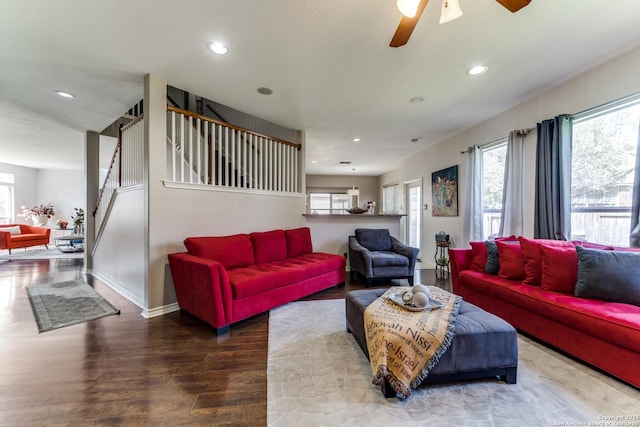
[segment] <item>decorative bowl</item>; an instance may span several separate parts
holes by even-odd
[[[346,210],[351,214],[362,214],[368,211],[367,209],[363,209],[358,207],[354,207]]]

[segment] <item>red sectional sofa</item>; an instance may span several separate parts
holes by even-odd
[[[520,238],[510,242],[496,242],[498,270],[489,269],[492,259],[485,242],[472,242],[472,249],[450,249],[453,292],[463,297],[465,301],[472,303],[504,319],[520,330],[586,362],[636,387],[640,387],[640,305],[638,301],[640,285],[640,253],[622,252],[622,248],[602,247],[581,242],[563,242]],[[628,298],[630,303],[618,302]],[[621,290],[618,296],[615,290]]]
[[[219,333],[227,332],[231,324],[333,286],[344,283],[346,259],[342,256],[313,251],[309,227],[286,230],[277,230],[217,237],[188,237],[184,242],[187,252],[169,254],[168,258],[177,298],[180,308],[211,325]]]

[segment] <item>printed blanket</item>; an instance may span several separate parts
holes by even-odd
[[[462,298],[437,287],[429,286],[430,298],[443,304],[441,308],[431,310],[411,311],[399,306],[387,298],[389,294],[401,294],[412,287],[391,287],[365,309],[364,318],[367,344],[371,366],[374,378],[373,383],[378,385],[387,380],[393,389],[406,398],[425,378],[451,344],[455,331],[455,323]]]

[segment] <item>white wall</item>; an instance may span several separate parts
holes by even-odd
[[[474,144],[482,144],[507,136],[510,130],[535,127],[536,123],[563,113],[573,114],[627,96],[640,91],[640,79],[637,71],[640,67],[640,47],[628,53],[597,67],[494,117],[455,135],[400,162],[398,169],[399,178],[401,182],[423,176],[425,185],[423,195],[425,203],[431,204],[431,195],[430,182],[432,172],[454,165],[459,165],[459,217],[432,217],[430,209],[423,211],[423,260],[433,259],[435,249],[431,244],[434,240],[434,235],[442,229],[451,235],[453,247],[460,244],[462,232],[462,213],[464,209],[466,156],[459,153]],[[533,223],[536,134],[534,130],[525,140],[525,228],[524,235],[533,236]]]
[[[45,204],[51,202],[54,206],[56,214],[49,222],[48,226],[53,228],[57,219],[64,219],[70,224],[72,223],[71,216],[74,212],[74,208],[84,208],[85,204],[84,197],[84,171],[78,170],[39,169],[37,176],[38,188],[37,192],[38,196],[38,200],[37,204]]]
[[[39,203],[38,194],[38,169],[0,163],[0,172],[13,174],[15,182],[14,187],[14,219],[15,223],[27,223],[29,221],[15,215],[20,212],[20,206],[32,207]]]

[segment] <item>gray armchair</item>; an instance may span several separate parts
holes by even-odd
[[[349,236],[349,257],[351,277],[355,278],[356,274],[363,276],[367,285],[372,279],[381,278],[407,278],[410,285],[413,285],[414,270],[419,249],[405,245],[390,235],[388,229],[355,229],[355,236]]]

